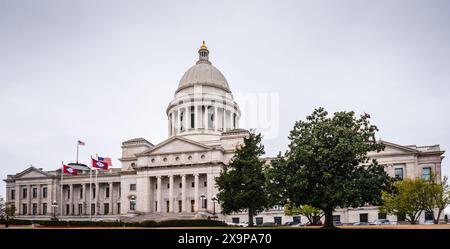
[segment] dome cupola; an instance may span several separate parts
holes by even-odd
[[[184,73],[179,83],[175,94],[175,98],[169,104],[166,111],[168,118],[168,129],[169,137],[172,136],[180,135],[195,141],[219,141],[221,134],[238,128],[239,120],[241,114],[238,106],[233,97],[227,81],[224,76],[209,60],[209,51],[204,41],[198,51],[199,57],[198,61]]]

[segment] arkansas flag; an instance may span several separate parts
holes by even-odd
[[[98,161],[104,162],[105,163],[109,165],[107,166],[112,166],[112,162],[111,158],[107,157],[101,157],[99,156],[97,157]]]
[[[92,167],[101,169],[106,170],[107,170],[109,165],[105,162],[97,160],[93,158],[92,159]]]
[[[63,171],[65,174],[76,175],[77,175],[77,170],[69,166],[65,165],[63,165]]]

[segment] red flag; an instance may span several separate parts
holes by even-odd
[[[85,142],[78,140],[78,145],[85,146]]]
[[[92,167],[101,169],[106,170],[107,170],[109,165],[105,162],[97,160],[96,161],[93,157],[92,159]]]
[[[78,171],[77,173],[77,170],[69,166],[65,165],[63,165],[63,171],[65,174],[76,175],[77,175]]]
[[[107,166],[112,166],[112,162],[111,158],[107,157],[103,157],[97,156],[97,160],[105,163],[109,165]]]

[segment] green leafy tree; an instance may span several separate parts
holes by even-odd
[[[332,217],[333,210],[337,207],[357,207],[369,204],[379,205],[382,201],[381,192],[389,188],[391,178],[387,175],[382,166],[378,164],[376,160],[369,160],[367,153],[373,151],[379,152],[384,149],[384,145],[375,140],[375,134],[378,130],[376,126],[370,124],[368,115],[361,115],[358,119],[353,112],[336,112],[332,117],[328,117],[328,113],[322,108],[318,108],[303,121],[297,121],[289,136],[290,142],[289,147],[284,156],[279,155],[268,172],[271,183],[277,185],[278,189],[273,194],[285,204],[287,199],[292,200],[294,206],[309,205],[323,210],[325,215],[324,228],[334,228]]]
[[[431,186],[428,182],[420,178],[413,179],[408,178],[395,182],[392,191],[385,191],[381,194],[384,201],[384,204],[380,207],[380,211],[386,213],[393,214],[399,216],[403,216],[404,214],[406,220],[412,224],[416,224],[422,212],[425,208],[426,204],[430,199],[428,193],[428,188]]]
[[[255,134],[254,131],[250,131],[249,136],[245,138],[243,144],[236,149],[235,154],[228,167],[225,167],[216,181],[217,186],[220,191],[217,196],[222,208],[222,213],[228,214],[235,212],[247,211],[249,220],[249,226],[253,226],[253,217],[258,213],[269,207],[269,197],[266,188],[266,177],[264,171],[264,162],[259,157],[264,154],[264,148],[261,142],[262,138],[261,134]]]
[[[9,222],[11,218],[15,216],[16,209],[15,208],[13,205],[8,205],[5,201],[3,197],[0,197],[0,219],[6,220],[5,221],[5,227],[9,227]]]
[[[285,205],[284,206],[284,211],[285,215],[292,216],[297,215],[301,215],[305,216],[308,220],[309,224],[315,225],[319,224],[320,219],[322,218],[324,214],[323,211],[317,208],[313,207],[309,205],[303,205],[299,207],[297,207],[293,206],[292,202],[288,199]]]
[[[446,207],[450,205],[450,188],[448,182],[448,177],[444,176],[443,180],[439,181],[436,176],[433,174],[425,189],[424,193],[421,199],[423,203],[425,210],[433,215],[434,224],[438,224],[441,216]],[[437,208],[438,212],[436,217],[434,210]]]

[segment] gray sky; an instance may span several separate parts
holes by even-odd
[[[347,110],[370,113],[382,139],[405,145],[412,144],[422,145],[439,144],[444,151],[450,149],[450,119],[448,112],[450,105],[450,1],[316,1],[42,1],[1,0],[0,5],[0,142],[0,178],[26,169],[30,164],[48,170],[57,169],[62,161],[75,161],[76,139],[81,139],[88,144],[80,150],[81,161],[87,162],[90,155],[96,153],[113,158],[115,166],[119,166],[121,141],[135,137],[144,137],[155,144],[167,138],[165,109],[172,98],[181,76],[197,60],[197,52],[202,40],[206,40],[213,64],[224,73],[234,93],[279,93],[279,137],[264,140],[267,155],[274,155],[287,147],[287,135],[296,120],[303,119],[317,107],[324,106],[328,111]],[[443,172],[450,176],[448,159],[444,159]],[[0,196],[5,194],[4,182],[0,183]]]

